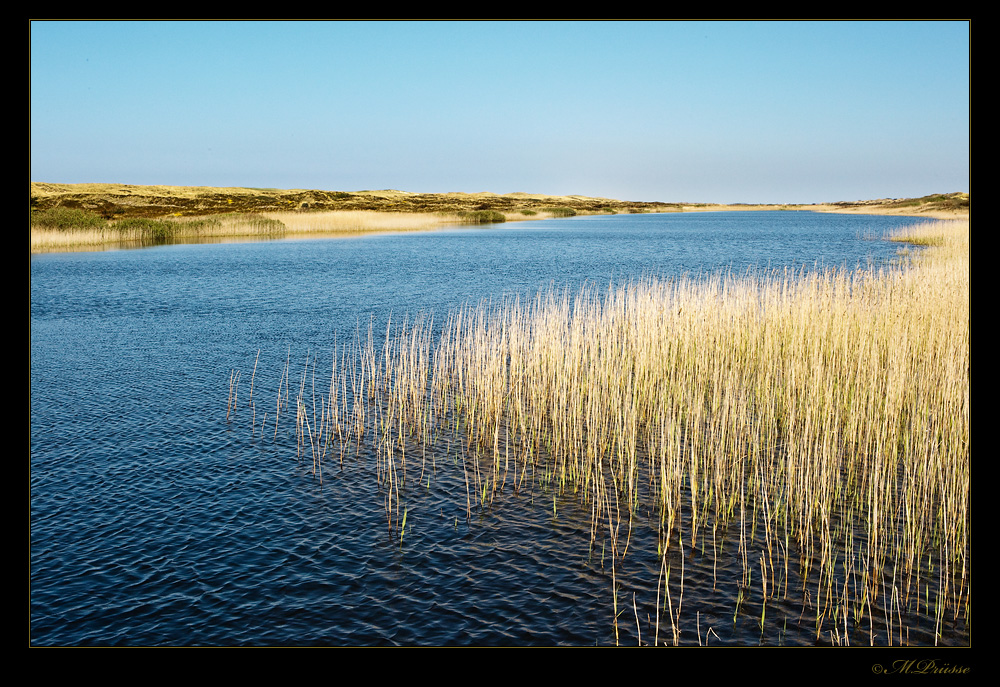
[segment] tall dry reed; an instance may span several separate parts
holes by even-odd
[[[527,473],[558,490],[573,491],[593,507],[592,539],[609,537],[613,563],[629,550],[634,513],[651,504],[659,515],[662,555],[673,545],[695,547],[698,536],[728,529],[736,533],[742,566],[741,592],[757,585],[764,602],[790,594],[789,580],[798,580],[815,614],[817,637],[826,629],[837,642],[849,642],[848,615],[856,632],[878,612],[891,629],[889,641],[904,641],[902,609],[931,608],[940,619],[966,614],[971,591],[969,223],[931,222],[888,238],[931,247],[903,251],[897,265],[849,270],[799,270],[642,280],[601,289],[553,290],[460,309],[449,316],[438,337],[429,321],[390,323],[381,353],[376,355],[371,328],[343,353],[324,400],[300,403],[300,439],[320,466],[328,439],[373,435],[390,528],[398,525],[401,490],[421,450],[442,436],[459,443],[467,488],[467,509],[485,508],[503,492],[516,491]],[[668,615],[676,642],[679,614],[668,593]]]
[[[437,228],[458,223],[458,217],[437,213],[385,212],[362,210],[298,212],[290,211],[264,213],[267,218],[281,222],[290,234],[355,234],[390,231],[417,231]]]
[[[281,222],[259,214],[247,213],[233,213],[204,217],[169,217],[154,219],[135,218],[106,222],[102,221],[85,227],[60,229],[42,224],[35,224],[29,228],[30,251],[34,253],[75,250],[90,250],[96,247],[112,245],[131,245],[172,241],[248,237],[277,237],[286,234],[286,228]]]

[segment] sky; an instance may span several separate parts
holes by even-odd
[[[708,21],[512,22],[30,21],[30,180],[36,182],[248,187],[350,191],[387,188],[424,193],[469,192],[571,194],[637,201],[744,203],[812,203],[906,197],[970,190],[970,21]]]

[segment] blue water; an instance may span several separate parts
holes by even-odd
[[[328,358],[357,328],[423,312],[442,316],[465,303],[546,288],[752,267],[850,266],[891,260],[898,246],[878,239],[886,230],[918,220],[802,212],[736,212],[732,213],[599,216],[356,238],[189,245],[31,256],[30,263],[30,642],[35,645],[602,645],[637,642],[637,622],[614,633],[611,573],[600,551],[588,550],[590,511],[575,498],[532,487],[468,519],[465,487],[453,452],[434,448],[408,495],[408,527],[402,545],[390,535],[372,464],[362,450],[319,482],[287,433],[265,438],[248,430],[251,420],[226,421],[230,371],[242,369],[245,391],[257,354],[257,394],[274,394],[286,358],[297,366],[308,353]],[[736,626],[730,616],[722,643],[758,643],[751,619]],[[656,564],[636,561],[631,570],[616,570],[619,581],[631,575],[656,578]],[[808,644],[812,635],[787,629],[780,643]],[[655,603],[647,583],[635,582],[646,604]],[[693,577],[685,594],[694,599],[702,582]],[[709,607],[698,619],[703,633],[713,617]]]

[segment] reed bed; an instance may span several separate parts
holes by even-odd
[[[305,212],[289,211],[265,213],[266,217],[281,222],[290,234],[358,234],[385,231],[417,231],[438,228],[442,226],[460,223],[458,216],[438,213],[386,212],[361,210],[345,211],[325,211]]]
[[[318,211],[289,211],[254,213],[232,213],[216,215],[187,217],[135,218],[107,220],[90,211],[62,208],[31,212],[29,234],[30,251],[35,253],[71,250],[87,250],[98,246],[147,244],[189,240],[254,237],[274,238],[291,235],[340,236],[382,232],[425,231],[451,226],[500,223],[513,219],[526,219],[525,215],[486,210],[426,213],[406,212],[385,212],[368,210]],[[542,213],[538,218],[552,217],[552,213]]]
[[[317,400],[315,382],[302,372],[296,420],[301,453],[310,456],[318,476],[334,445],[342,466],[345,451],[370,441],[386,498],[387,523],[401,540],[407,475],[423,469],[427,445],[453,441],[465,473],[467,511],[489,508],[495,499],[534,479],[560,493],[574,493],[592,508],[591,548],[598,540],[610,544],[612,575],[628,554],[635,522],[654,514],[664,598],[657,601],[655,643],[661,634],[677,644],[685,576],[667,563],[673,553],[729,532],[741,562],[736,614],[752,587],[760,605],[762,632],[768,603],[795,597],[812,613],[818,635],[840,644],[862,635],[871,643],[906,643],[904,614],[931,614],[938,629],[947,619],[968,621],[971,595],[969,223],[932,222],[886,238],[929,248],[902,252],[897,265],[850,270],[820,269],[637,280],[627,284],[546,292],[458,309],[443,323],[440,333],[424,318],[389,324],[379,351],[371,326],[334,355],[334,371]],[[239,373],[230,377],[230,406],[236,401]],[[280,382],[274,435],[282,404]],[[621,612],[615,590],[615,623]]]
[[[104,245],[137,245],[163,243],[180,240],[246,237],[264,237],[271,238],[283,236],[288,230],[281,222],[259,214],[241,213],[224,214],[206,217],[195,217],[135,218],[105,221],[94,215],[90,215],[91,221],[79,221],[74,225],[58,224],[49,220],[42,212],[37,217],[33,217],[29,231],[30,247],[31,252],[43,252],[78,249],[87,249]]]
[[[420,231],[461,224],[473,224],[488,221],[503,221],[504,217],[483,218],[473,213],[463,216],[459,214],[358,211],[277,212],[265,213],[233,213],[199,217],[136,218],[107,221],[93,213],[57,208],[49,211],[33,213],[30,224],[30,252],[43,252],[92,248],[96,246],[156,243],[178,240],[254,237],[274,238],[295,234],[313,235],[358,234],[391,231]]]

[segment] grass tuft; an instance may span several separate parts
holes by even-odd
[[[553,206],[551,207],[545,207],[540,209],[540,211],[548,214],[554,217],[571,217],[577,215],[577,211],[573,208],[560,206]]]
[[[475,210],[459,212],[457,215],[462,224],[475,224],[502,223],[506,221],[506,216],[501,212],[493,210]]]

